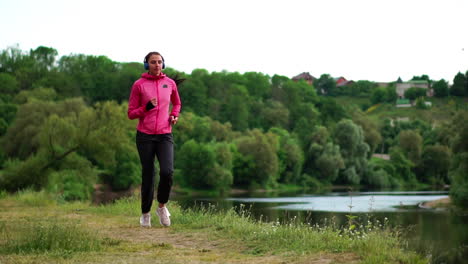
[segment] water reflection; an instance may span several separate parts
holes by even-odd
[[[313,225],[333,222],[338,226],[346,225],[347,221],[346,215],[350,213],[357,216],[360,222],[364,223],[370,220],[383,222],[387,217],[389,225],[403,229],[403,234],[408,242],[408,247],[431,258],[431,263],[468,263],[468,216],[447,210],[432,210],[419,208],[417,205],[422,202],[448,197],[446,192],[367,192],[345,193],[335,192],[323,195],[313,195],[303,194],[272,197],[267,194],[250,194],[239,197],[217,198],[178,197],[176,200],[184,207],[192,207],[195,203],[214,204],[220,210],[238,209],[242,206],[247,207],[254,218],[269,222],[289,223],[292,219]]]
[[[271,208],[272,209],[297,210],[325,211],[332,212],[362,212],[395,211],[400,211],[408,209],[402,209],[403,206],[415,206],[423,202],[440,199],[449,197],[446,195],[435,195],[431,194],[423,195],[383,195],[379,194],[367,195],[360,194],[348,195],[343,195],[329,194],[331,195],[317,196],[287,197],[275,198],[229,198],[226,200],[230,200],[245,203],[267,203],[271,204],[276,203],[282,204]]]

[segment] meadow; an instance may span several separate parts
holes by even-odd
[[[248,208],[239,208],[226,211],[217,210],[214,205],[207,204],[184,210],[174,202],[170,204],[173,225],[168,228],[161,227],[153,215],[153,228],[141,228],[138,223],[139,211],[139,198],[135,196],[118,200],[111,204],[98,206],[83,202],[65,202],[45,192],[24,191],[13,195],[1,193],[0,206],[0,263],[374,263],[429,263],[426,258],[408,250],[406,244],[401,235],[404,230],[389,227],[386,223],[372,222],[360,223],[358,219],[350,215],[346,226],[338,226],[331,221],[322,225],[310,225],[292,219],[285,223],[254,220],[250,215]]]

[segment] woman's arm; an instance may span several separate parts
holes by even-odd
[[[132,87],[132,88],[129,99],[128,106],[127,114],[129,119],[134,119],[142,117],[145,114],[146,110],[146,104],[144,105],[140,105],[140,91],[139,87],[140,86],[135,83]]]

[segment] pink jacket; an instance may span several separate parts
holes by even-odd
[[[159,76],[154,76],[147,73],[143,73],[140,78],[133,84],[129,99],[127,115],[129,119],[133,119],[140,118],[136,129],[139,131],[148,134],[162,134],[171,133],[172,129],[170,121],[170,116],[178,116],[181,108],[181,102],[175,82],[163,73]],[[146,105],[151,98],[157,98],[157,106],[147,112]],[[170,103],[172,103],[172,109],[170,115],[169,113]]]

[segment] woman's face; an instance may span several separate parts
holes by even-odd
[[[161,56],[159,55],[151,55],[148,60],[149,68],[149,73],[152,75],[157,76],[161,74],[162,69],[163,65],[163,61]]]

